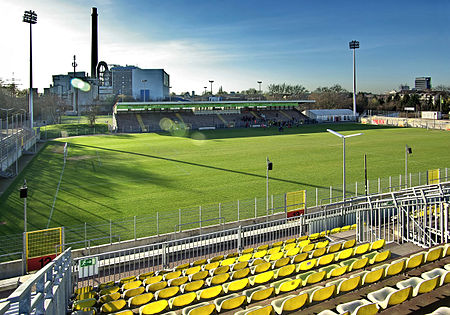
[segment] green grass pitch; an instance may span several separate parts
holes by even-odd
[[[69,152],[66,167],[51,222],[50,227],[80,225],[85,223],[97,224],[128,219],[134,216],[142,217],[186,207],[265,196],[266,155],[273,163],[274,167],[270,174],[270,194],[277,194],[302,189],[313,190],[317,187],[325,187],[342,184],[342,140],[325,131],[330,128],[345,134],[364,132],[362,136],[346,139],[347,182],[364,181],[363,156],[367,153],[369,178],[387,177],[404,173],[405,143],[414,149],[409,159],[409,171],[413,173],[433,168],[444,168],[450,165],[450,132],[405,128],[385,128],[355,124],[337,124],[333,125],[314,125],[288,129],[281,133],[274,129],[231,129],[194,132],[188,137],[179,137],[168,134],[126,134],[67,138],[49,142],[18,177],[0,199],[0,235],[23,232],[23,202],[19,197],[18,189],[26,178],[30,192],[28,200],[28,230],[46,228],[63,162],[62,148],[65,141],[69,142]],[[174,222],[166,222],[172,227]]]

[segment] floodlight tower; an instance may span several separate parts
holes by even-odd
[[[37,23],[37,15],[35,11],[30,10],[25,12],[24,11],[23,22],[31,24],[30,25],[30,73],[29,104],[30,124],[30,128],[33,129],[33,93],[32,88],[33,90],[32,71],[32,25]]]
[[[211,85],[211,95],[213,95],[212,85],[214,81],[215,80],[209,80],[209,82]]]
[[[354,40],[350,42],[349,43],[349,48],[352,49],[353,49],[353,116],[356,117],[356,64],[355,60],[356,57],[355,50],[359,48],[359,41]]]
[[[362,133],[360,133],[348,135],[345,136],[337,132],[330,129],[327,129],[327,131],[341,138],[342,138],[343,142],[343,199],[345,202],[346,188],[346,163],[345,144],[345,139],[351,137],[362,135]]]

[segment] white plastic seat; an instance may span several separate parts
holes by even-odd
[[[388,306],[400,304],[410,297],[412,291],[412,287],[410,286],[403,289],[399,290],[389,287],[386,287],[375,291],[368,294],[367,298],[371,301],[378,304],[382,309],[386,309]]]
[[[434,311],[433,312],[428,314],[429,315],[450,315],[450,307],[440,307]]]
[[[435,277],[438,276],[440,281],[439,282],[439,286],[441,286],[447,283],[450,283],[450,270],[446,270],[441,268],[436,268],[432,270],[427,272],[422,273],[421,276],[424,279],[430,279]]]
[[[438,282],[440,278],[438,275],[433,276],[435,277],[429,279],[425,279],[417,277],[412,277],[408,279],[401,281],[396,284],[397,288],[402,289],[403,289],[410,286],[412,287],[412,297],[416,296],[420,293],[424,293],[428,292],[432,290],[436,287]]]
[[[352,315],[362,314],[366,315],[370,315],[378,313],[379,307],[376,303],[373,303],[365,299],[360,299],[362,300],[357,300],[346,303],[340,304],[336,307],[336,309],[339,313],[340,314],[347,312]]]

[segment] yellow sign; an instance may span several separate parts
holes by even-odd
[[[436,169],[432,170],[428,170],[427,176],[428,180],[428,184],[439,184],[440,182],[440,169]]]
[[[297,210],[305,210],[306,202],[306,190],[299,190],[301,191],[290,192],[286,193],[286,200],[287,212]]]

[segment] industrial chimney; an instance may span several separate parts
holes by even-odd
[[[98,19],[97,8],[93,7],[91,16],[92,18],[91,22],[92,26],[91,31],[92,29],[91,40],[91,77],[93,78],[97,77],[96,68],[97,68],[98,60]]]

